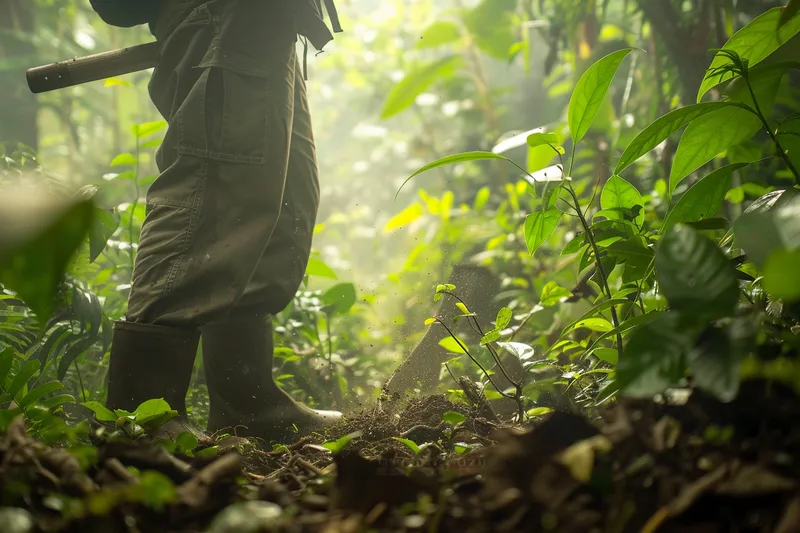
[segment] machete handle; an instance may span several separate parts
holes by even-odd
[[[158,58],[159,43],[152,42],[146,44],[85,56],[29,69],[26,74],[28,85],[32,93],[36,94],[139,71],[154,67]]]

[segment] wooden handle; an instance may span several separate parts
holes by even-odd
[[[32,93],[36,94],[68,87],[152,68],[156,65],[160,43],[152,42],[145,44],[81,57],[29,69],[26,74],[29,87]]]

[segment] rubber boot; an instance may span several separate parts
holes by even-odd
[[[199,330],[177,328],[122,321],[114,324],[111,352],[108,375],[108,393],[106,403],[109,408],[133,411],[143,402],[151,399],[162,398],[180,415],[168,421],[149,436],[158,439],[173,439],[183,432],[190,431],[203,441],[208,437],[191,425],[187,419],[185,398],[190,384],[199,338]]]
[[[202,350],[210,401],[208,432],[231,431],[238,436],[255,437],[268,441],[293,442],[304,435],[330,426],[340,419],[341,412],[314,410],[296,402],[275,383],[272,376],[273,354],[272,324],[270,318],[256,318],[238,319],[231,318],[202,327]]]

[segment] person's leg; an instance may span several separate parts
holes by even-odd
[[[239,302],[260,262],[279,217],[287,170],[294,99],[294,79],[286,74],[295,70],[295,35],[274,21],[274,14],[240,10],[231,12],[238,4],[216,0],[197,8],[163,43],[160,60],[150,85],[153,101],[171,124],[157,157],[161,173],[148,192],[146,217],[139,243],[126,321],[116,326],[110,363],[107,405],[132,411],[141,401],[162,396],[176,409],[182,412],[197,347],[200,326],[228,314]]]
[[[210,399],[209,432],[230,428],[238,433],[278,441],[292,438],[334,423],[340,416],[338,412],[312,410],[293,401],[273,380],[273,341],[271,315],[280,312],[290,303],[302,281],[309,257],[319,201],[318,171],[309,109],[301,69],[296,65],[294,74],[295,102],[288,171],[280,218],[264,255],[242,298],[229,316],[202,327],[202,349]]]

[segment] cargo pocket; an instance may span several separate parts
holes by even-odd
[[[273,115],[270,93],[270,69],[236,53],[221,53],[219,47],[212,46],[210,52],[197,68],[203,69],[201,74],[174,117],[178,127],[178,152],[218,161],[263,165],[267,162],[270,133],[270,125]]]

